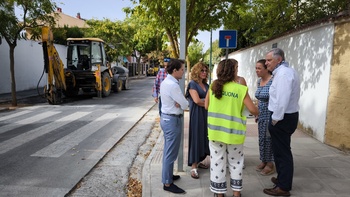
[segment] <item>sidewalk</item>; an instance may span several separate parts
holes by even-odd
[[[295,170],[294,175],[293,189],[291,192],[292,196],[301,197],[349,197],[350,191],[350,156],[334,148],[328,146],[305,134],[298,130],[293,134],[292,141],[292,150],[294,157]],[[264,187],[273,187],[269,179],[277,174],[269,176],[262,176],[255,170],[255,166],[259,164],[259,158],[257,125],[252,118],[247,121],[247,136],[245,144],[245,165],[242,196],[247,197],[267,197],[262,191]],[[161,181],[162,156],[163,142],[163,135],[161,133],[156,144],[144,165],[142,179],[143,191],[142,193],[144,197],[161,197],[166,196],[170,197],[178,195],[164,191]],[[184,172],[175,172],[173,173],[181,175],[181,179],[175,183],[187,192],[184,196],[191,196],[208,197],[213,195],[209,188],[210,177],[209,170],[201,169],[199,171],[200,179],[195,179],[191,178],[189,173],[190,169],[187,165],[188,125],[188,112],[185,112],[184,123],[185,127],[184,132]],[[38,95],[37,89],[17,92],[17,99],[22,99]],[[6,94],[0,94],[0,103],[11,101],[11,93]],[[229,188],[226,196],[232,196],[232,192]],[[8,109],[0,105],[0,111]],[[177,169],[177,160],[175,163],[175,169]]]
[[[292,150],[294,158],[294,166],[295,166],[292,196],[303,197],[348,197],[350,193],[350,156],[334,148],[328,146],[305,134],[298,130],[293,134],[292,141]],[[243,186],[242,197],[265,197],[270,195],[264,194],[262,190],[267,187],[272,187],[273,185],[270,180],[271,177],[277,175],[263,176],[255,171],[255,166],[260,163],[259,157],[257,125],[251,117],[247,122],[247,137],[245,143],[245,167],[243,179]],[[161,197],[165,196],[170,197],[178,195],[164,191],[161,181],[162,156],[163,142],[163,135],[161,133],[156,144],[146,162],[143,168],[142,182],[143,188],[142,197]],[[185,128],[184,131],[184,172],[176,172],[177,166],[177,161],[175,161],[175,169],[174,174],[180,174],[182,178],[174,183],[187,192],[182,196],[193,196],[208,197],[214,194],[209,190],[210,176],[210,171],[205,169],[199,169],[200,179],[194,179],[190,177],[190,169],[187,165],[188,125],[188,112],[185,112],[184,121]],[[228,192],[226,196],[233,196],[232,191],[228,187]]]
[[[22,105],[20,101],[23,99],[27,99],[27,98],[39,96],[38,91],[36,88],[35,89],[31,89],[22,91],[18,91],[17,90],[16,95],[18,106],[20,106]],[[12,108],[11,105],[12,97],[11,93],[3,93],[1,94],[0,95],[0,112]],[[39,93],[42,94],[43,94],[43,87],[40,87],[39,89]]]

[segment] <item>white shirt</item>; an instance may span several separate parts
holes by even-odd
[[[178,83],[178,80],[173,77],[172,75],[168,74],[167,78],[161,83],[160,89],[161,101],[162,103],[161,112],[167,114],[177,114],[175,115],[183,114],[183,110],[188,108],[189,103],[188,102],[188,101],[184,96],[182,92]],[[177,108],[174,103],[178,103],[180,106],[180,108]]]
[[[300,96],[300,82],[299,77],[297,73],[293,68],[289,67],[288,62],[284,62],[273,71],[273,81],[270,87],[269,92],[269,102],[268,109],[273,112],[272,116],[272,120],[278,121],[283,120],[285,113],[294,113],[299,111],[299,104],[298,104]]]

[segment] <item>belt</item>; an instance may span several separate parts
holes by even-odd
[[[175,117],[181,118],[183,115],[184,114],[170,114],[162,113],[162,114]]]

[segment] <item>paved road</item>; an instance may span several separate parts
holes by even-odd
[[[150,88],[153,82],[152,77],[131,81],[131,89],[110,96],[102,99],[88,99],[57,105],[40,104],[0,113],[0,190],[1,196],[65,196],[103,157],[150,109],[155,104],[150,97]]]

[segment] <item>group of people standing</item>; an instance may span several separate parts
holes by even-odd
[[[296,129],[298,121],[300,86],[299,78],[295,70],[291,68],[285,60],[283,49],[275,48],[266,53],[266,59],[258,60],[255,66],[256,73],[259,78],[255,94],[258,104],[254,104],[248,93],[248,88],[243,77],[238,76],[238,62],[233,59],[225,59],[219,63],[216,71],[217,77],[210,86],[207,81],[209,72],[208,66],[201,62],[194,65],[191,71],[191,80],[187,86],[185,97],[177,84],[184,74],[184,61],[171,58],[165,68],[167,75],[162,83],[157,76],[153,90],[155,101],[160,103],[160,122],[164,135],[164,142],[162,176],[163,189],[173,193],[186,193],[172,182],[181,178],[173,173],[174,162],[178,154],[181,137],[181,118],[185,109],[189,108],[189,131],[188,164],[191,168],[191,177],[195,179],[199,178],[198,168],[210,169],[210,190],[217,196],[224,196],[227,191],[226,171],[229,170],[230,187],[233,191],[233,197],[240,197],[243,186],[244,152],[244,143],[246,135],[246,124],[247,118],[243,112],[246,108],[255,117],[258,124],[259,140],[260,164],[256,166],[256,170],[262,175],[271,175],[277,171],[277,177],[272,177],[271,181],[276,185],[272,188],[263,189],[263,193],[274,196],[289,196],[292,188],[293,172],[293,158],[290,145],[292,135]],[[210,155],[210,164],[203,162]]]

